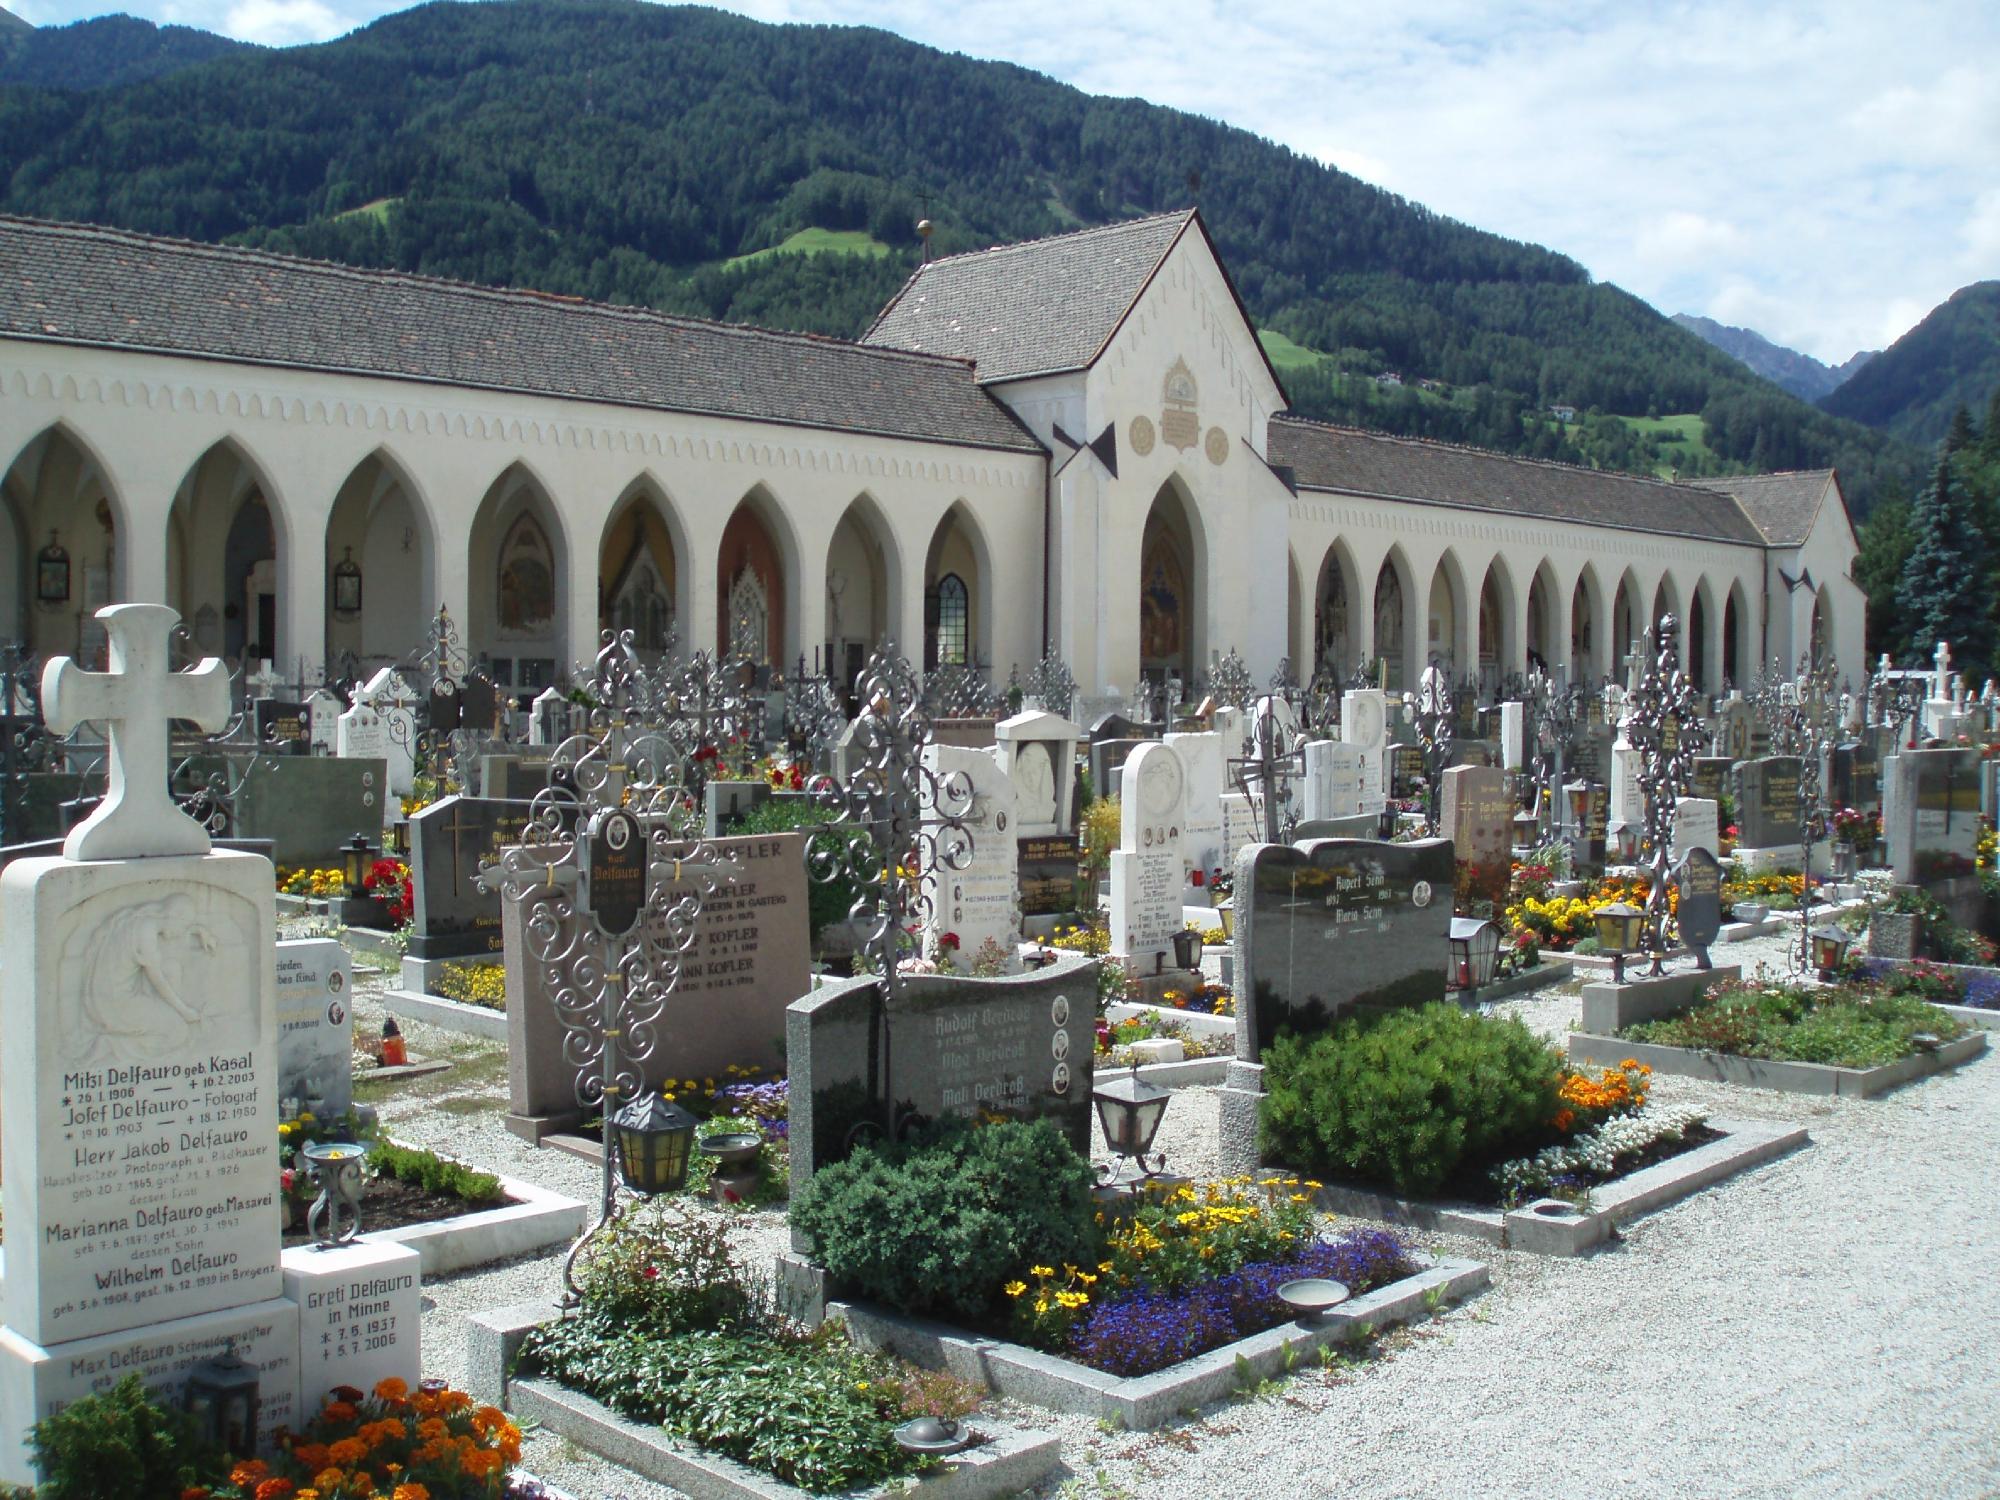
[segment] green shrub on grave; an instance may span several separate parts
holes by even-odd
[[[1283,1033],[1263,1055],[1266,1096],[1261,1104],[1260,1145],[1266,1159],[1315,1176],[1381,1185],[1406,1195],[1433,1195],[1458,1176],[1531,1151],[1553,1139],[1562,1066],[1557,1053],[1516,1018],[1501,1020],[1464,1012],[1440,1001],[1420,1008],[1347,1019],[1309,1041]]]
[[[1091,1265],[1099,1259],[1100,1237],[1091,1196],[1094,1177],[1089,1165],[1047,1121],[1002,1121],[976,1127],[955,1119],[929,1127],[911,1139],[885,1146],[862,1146],[846,1159],[819,1171],[793,1201],[792,1224],[812,1238],[815,1257],[842,1290],[915,1314],[976,1320],[994,1311],[1004,1283],[1024,1277],[1032,1265]]]
[[[190,1415],[160,1405],[136,1375],[128,1375],[107,1393],[85,1395],[33,1426],[29,1439],[35,1466],[45,1481],[34,1493],[49,1500],[99,1500],[112,1496],[172,1496],[221,1468],[219,1460],[202,1453]]]
[[[503,1197],[499,1178],[493,1174],[477,1171],[421,1148],[407,1147],[379,1138],[369,1148],[368,1163],[375,1175],[421,1186],[426,1192],[458,1199],[473,1207],[493,1204]]]
[[[829,822],[829,808],[809,797],[773,797],[740,814],[723,832],[729,837],[788,832]],[[810,941],[816,946],[825,927],[848,919],[860,887],[845,874],[826,882],[812,877],[816,863],[808,863],[807,897]],[[825,833],[812,836],[812,853],[817,863],[829,869],[839,864],[848,839],[855,831],[850,828],[839,834]]]

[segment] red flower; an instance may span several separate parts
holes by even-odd
[[[642,1278],[649,1280],[657,1279],[659,1272],[657,1267],[652,1265],[647,1265],[641,1272]]]
[[[961,945],[958,935],[952,931],[942,934],[939,940],[940,947],[958,951]]]

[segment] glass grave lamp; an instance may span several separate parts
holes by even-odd
[[[1234,895],[1217,905],[1216,910],[1219,916],[1220,926],[1225,941],[1233,940],[1234,932]]]
[[[613,1116],[615,1147],[621,1177],[628,1188],[647,1197],[679,1191],[685,1184],[697,1120],[691,1113],[656,1092],[648,1092]]]
[[[194,1417],[198,1432],[213,1446],[235,1457],[254,1457],[257,1444],[257,1423],[260,1401],[257,1369],[237,1355],[231,1338],[222,1353],[203,1360],[190,1371],[184,1390],[184,1408]]]
[[[1171,1096],[1169,1091],[1143,1080],[1136,1059],[1129,1070],[1094,1088],[1093,1097],[1108,1147],[1113,1157],[1137,1164],[1142,1179],[1153,1177],[1164,1169],[1164,1154],[1153,1155],[1149,1165],[1148,1154]],[[1122,1168],[1115,1164],[1103,1169],[1108,1180],[1117,1180]]]
[[[1835,982],[1852,941],[1852,936],[1831,920],[1823,920],[1820,925],[1811,929],[1808,934],[1812,959],[1820,980],[1825,983]]]
[[[366,896],[365,881],[372,865],[375,850],[363,832],[357,831],[347,845],[342,846],[343,870],[349,900],[359,900]]]
[[[1580,835],[1586,827],[1590,804],[1590,784],[1586,781],[1580,780],[1569,784],[1565,788],[1571,816],[1571,825]]]
[[[1624,961],[1626,956],[1639,950],[1645,918],[1644,912],[1624,902],[1614,902],[1595,910],[1593,917],[1600,949],[1611,956],[1613,961],[1613,983],[1624,984]]]
[[[1449,936],[1452,981],[1463,1002],[1475,1001],[1479,987],[1491,984],[1497,966],[1500,937],[1498,926],[1487,919],[1453,916]]]
[[[1170,936],[1177,967],[1185,971],[1198,972],[1201,966],[1204,950],[1204,943],[1200,932],[1191,927],[1185,927]]]

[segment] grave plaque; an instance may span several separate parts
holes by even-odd
[[[1069,913],[1076,908],[1076,884],[1079,877],[1080,845],[1076,835],[1026,837],[1018,840],[1019,878],[1022,915],[1027,916],[1047,916]]]
[[[1733,763],[1727,757],[1711,756],[1695,757],[1691,778],[1689,795],[1719,803],[1728,792],[1730,775]]]
[[[1453,840],[1455,856],[1455,892],[1462,903],[1481,901],[1504,904],[1511,872],[1513,800],[1507,792],[1505,771],[1488,767],[1457,767],[1444,772],[1440,824]]]
[[[519,842],[533,811],[530,803],[448,795],[420,811],[410,819],[411,873],[413,910],[408,952],[413,958],[432,959],[488,956],[502,951],[501,897],[477,883],[482,863],[496,857],[502,848]]]
[[[1019,967],[1020,926],[1014,784],[991,752],[948,745],[928,745],[923,750],[924,766],[938,778],[940,804],[959,821],[961,831],[928,821],[926,831],[936,839],[939,857],[925,875],[926,935],[940,964],[962,971],[970,970],[990,948],[998,950],[1008,971]],[[945,933],[957,938],[955,949],[941,943]]]
[[[591,915],[599,931],[611,937],[622,937],[632,932],[647,901],[650,845],[632,814],[611,808],[596,815],[579,851],[578,907]]]
[[[1091,1132],[1096,981],[1093,963],[1079,955],[1061,954],[1052,966],[994,980],[911,974],[899,986],[893,1009],[885,1004],[879,984],[869,977],[837,982],[794,1001],[785,1014],[785,1029],[792,1095],[789,1141],[795,1193],[816,1169],[844,1158],[856,1143],[885,1134],[892,1107],[897,1130],[950,1115],[979,1120],[1048,1118],[1081,1154],[1088,1154]]]
[[[263,699],[255,702],[253,710],[256,738],[261,745],[282,747],[289,752],[304,753],[311,745],[311,729],[306,705],[302,702],[287,700]]]
[[[447,679],[441,679],[431,687],[428,697],[429,730],[434,733],[445,733],[457,730],[462,725],[462,702],[454,684]]]
[[[338,867],[338,851],[359,831],[379,843],[388,778],[386,761],[371,759],[302,756],[271,759],[260,757],[251,760],[234,798],[233,825],[238,837],[271,840],[273,862],[292,867]]]
[[[1265,833],[1261,799],[1242,793],[1230,793],[1221,797],[1223,861],[1220,868],[1223,873],[1234,869],[1242,851],[1250,845],[1263,841]]]
[[[1397,844],[1363,840],[1327,840],[1303,847],[1262,845],[1243,855],[1235,887],[1239,1058],[1254,1062],[1282,1030],[1310,1036],[1346,1014],[1420,1005],[1444,997],[1454,852],[1448,839]]]
[[[320,1120],[337,1121],[347,1113],[352,1102],[353,1033],[351,959],[339,940],[320,938],[277,943],[275,969],[278,1037],[278,1087],[280,1120],[290,1120],[307,1111]]]
[[[1719,936],[1722,920],[1722,872],[1719,860],[1706,848],[1694,848],[1680,863],[1675,872],[1677,888],[1677,925],[1682,943],[1694,952],[1700,969],[1710,969],[1709,950]]]

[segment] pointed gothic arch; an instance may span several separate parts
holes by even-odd
[[[1612,634],[1609,672],[1621,684],[1625,678],[1627,657],[1643,645],[1643,618],[1644,598],[1637,580],[1629,567],[1620,578],[1611,613]]]
[[[837,664],[833,675],[849,686],[868,656],[895,633],[895,622],[900,616],[901,563],[892,528],[874,498],[864,492],[851,500],[829,539],[824,570],[825,613],[817,639],[824,646],[827,661]]]
[[[970,507],[961,499],[949,507],[934,529],[926,550],[923,659],[925,671],[959,658],[960,665],[991,668],[994,636],[993,563],[987,539]]]
[[[1520,650],[1517,636],[1515,592],[1511,576],[1503,560],[1496,555],[1485,570],[1481,581],[1478,608],[1476,653],[1482,687],[1489,691],[1496,688],[1503,677],[1519,669]]]
[[[569,540],[548,486],[524,463],[518,461],[504,469],[486,490],[474,518],[470,538],[467,637],[475,656],[485,654],[496,682],[525,700],[549,685],[571,664],[568,638]]]
[[[1572,590],[1571,600],[1569,649],[1572,681],[1588,684],[1600,679],[1606,672],[1604,653],[1609,641],[1602,586],[1593,567],[1587,562],[1580,570]]]
[[[1179,482],[1171,477],[1156,493],[1142,529],[1139,559],[1139,666],[1148,678],[1175,672],[1187,679],[1205,663],[1205,543],[1198,512]]]
[[[1466,583],[1454,552],[1447,548],[1434,567],[1426,592],[1424,642],[1425,664],[1434,659],[1447,664],[1455,677],[1465,675],[1473,665],[1467,632],[1469,626]]]
[[[721,655],[746,657],[759,665],[777,667],[786,661],[797,604],[796,568],[799,549],[776,501],[767,488],[758,484],[740,501],[725,527],[718,552],[716,648]]]
[[[1755,661],[1755,654],[1748,634],[1749,616],[1742,582],[1733,580],[1725,601],[1722,634],[1723,650],[1722,671],[1725,684],[1737,690],[1748,686],[1745,673]]]
[[[1391,547],[1377,572],[1372,596],[1374,656],[1382,674],[1383,687],[1396,692],[1412,687],[1418,680],[1423,637],[1419,627],[1419,603],[1409,562],[1399,545]]]
[[[280,595],[286,558],[284,512],[266,469],[234,436],[219,439],[195,459],[176,488],[167,519],[167,600],[191,631],[198,651],[235,661],[284,660],[288,652]]]
[[[1342,539],[1336,538],[1328,547],[1320,563],[1315,585],[1314,638],[1310,659],[1298,666],[1300,678],[1308,681],[1314,672],[1324,669],[1343,681],[1355,668],[1359,660],[1361,633],[1354,611],[1363,597],[1352,556]]]
[[[1714,691],[1715,656],[1710,639],[1715,621],[1713,594],[1708,578],[1704,575],[1698,578],[1689,600],[1687,624],[1683,633],[1684,643],[1683,657],[1691,680],[1700,692],[1709,693]]]
[[[1545,556],[1532,575],[1528,591],[1524,648],[1524,666],[1529,671],[1539,670],[1553,676],[1563,659],[1555,640],[1558,618],[1556,611],[1559,587],[1552,564]]]
[[[428,506],[405,464],[385,445],[361,460],[340,484],[328,512],[323,541],[326,581],[323,648],[328,662],[350,652],[369,668],[397,661],[420,643],[436,610],[436,531]]]
[[[622,635],[629,631],[635,648],[644,659],[656,659],[688,642],[683,625],[684,592],[681,561],[687,553],[677,516],[657,482],[647,474],[633,481],[615,504],[600,537],[598,552],[598,628]]]
[[[123,501],[102,459],[70,423],[58,421],[31,437],[0,473],[0,503],[4,503],[5,524],[0,526],[0,639],[17,639],[39,654],[64,653],[96,659],[103,629],[93,620],[95,609],[127,597],[119,539],[125,535]]]

